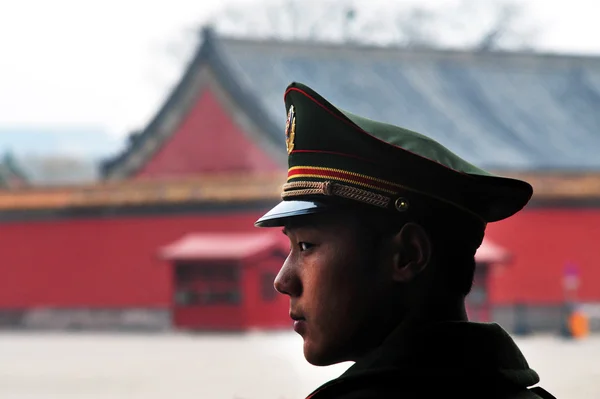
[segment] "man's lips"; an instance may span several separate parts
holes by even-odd
[[[298,314],[292,313],[290,311],[290,318],[295,321],[305,321],[306,319],[302,316]]]
[[[293,325],[294,329],[298,334],[303,335],[306,330],[306,320],[304,317],[297,315],[293,315],[293,314],[289,316],[294,320],[294,324]]]

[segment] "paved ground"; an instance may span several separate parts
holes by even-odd
[[[253,333],[241,336],[178,335],[41,334],[0,333],[0,398],[7,399],[106,399],[160,398],[195,399],[301,399],[315,387],[345,370],[349,364],[318,368],[308,365],[302,357],[300,338],[293,333]],[[570,342],[546,336],[518,340],[519,344],[535,369],[541,374],[543,385],[561,399],[600,399],[600,335],[581,342]]]

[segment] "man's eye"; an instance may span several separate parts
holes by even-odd
[[[309,243],[304,242],[300,242],[299,245],[299,247],[301,251],[305,251],[309,249],[314,245]]]

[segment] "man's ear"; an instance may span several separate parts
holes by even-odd
[[[392,277],[394,281],[401,282],[407,282],[412,280],[424,270],[430,263],[432,247],[430,238],[424,228],[418,224],[414,223],[406,223],[398,233],[392,238],[393,264]]]

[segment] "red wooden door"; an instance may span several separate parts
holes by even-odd
[[[174,278],[175,288],[173,302],[173,323],[177,328],[200,330],[225,330],[240,329],[243,323],[242,314],[242,301],[240,275],[240,270],[237,262],[216,262],[199,261],[195,262],[176,263],[174,267]]]

